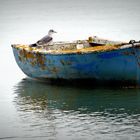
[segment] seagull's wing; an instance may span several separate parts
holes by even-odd
[[[44,37],[38,41],[36,42],[40,45],[47,44],[53,40],[53,38],[49,36],[46,36]]]

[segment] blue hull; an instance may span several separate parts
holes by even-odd
[[[24,73],[30,77],[40,79],[55,79],[76,80],[84,80],[89,79],[99,81],[117,81],[134,83],[138,85],[140,84],[140,48],[138,47],[133,47],[108,51],[99,52],[77,53],[55,54],[43,53],[27,52],[26,50],[13,47],[13,50],[16,61],[18,65]]]

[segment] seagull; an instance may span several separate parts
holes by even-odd
[[[54,33],[58,33],[52,29],[51,28],[48,32],[48,34],[39,40],[34,44],[31,45],[31,47],[35,47],[46,46],[51,44],[53,40],[52,36]]]

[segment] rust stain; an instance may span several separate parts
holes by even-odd
[[[135,52],[133,51],[129,52],[123,52],[124,55],[135,55]]]
[[[45,70],[43,69],[46,69],[45,64],[45,55],[38,53],[40,52],[35,53],[31,52],[28,51],[23,48],[23,49],[20,50],[18,56],[20,61],[24,62],[28,60],[29,60],[29,61],[32,66],[38,65],[42,68],[41,69]]]
[[[62,65],[71,65],[73,63],[71,61],[61,60],[60,61]]]
[[[54,61],[46,58],[46,62],[49,64],[53,63]]]
[[[54,73],[56,73],[60,70],[58,68],[54,67],[50,70]]]
[[[36,64],[36,62],[34,61],[32,61],[30,62],[32,66],[35,66]]]
[[[34,59],[35,57],[33,53],[29,52],[27,54],[27,58],[30,59]]]
[[[65,65],[65,64],[64,60],[60,60],[61,64],[64,65]]]
[[[23,48],[21,51],[20,49],[18,56],[20,61],[25,62],[26,61],[26,57],[25,50]]]
[[[38,63],[40,67],[41,65],[41,67],[44,71],[45,67],[45,55],[41,54],[37,52],[36,55],[37,65]]]

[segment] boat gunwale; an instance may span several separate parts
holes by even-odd
[[[121,50],[128,48],[136,47],[140,47],[140,43],[135,43],[134,45],[127,43],[125,44],[121,43],[124,45],[119,44],[111,45],[113,46],[109,45],[111,46],[107,45],[101,46],[89,47],[81,49],[73,50],[58,50],[60,51],[56,50],[46,50],[38,48],[32,48],[28,45],[18,44],[12,44],[11,47],[16,49],[23,50],[28,51],[26,52],[38,53],[43,54],[58,55],[64,55],[79,54],[86,54],[95,53],[108,52],[118,50],[122,49]],[[104,47],[107,49],[101,49],[97,50],[95,48],[99,47]]]

